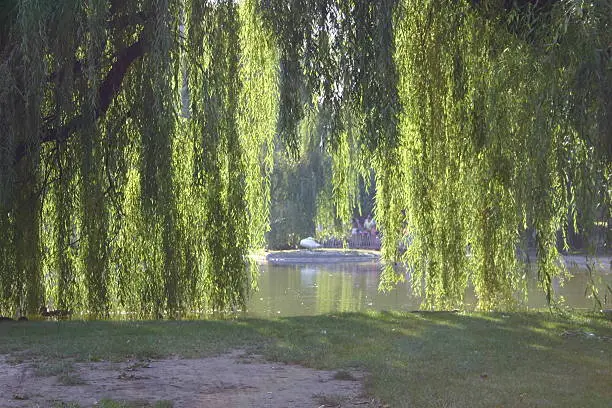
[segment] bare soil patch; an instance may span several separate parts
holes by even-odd
[[[14,365],[5,357],[0,358],[0,406],[8,408],[19,407],[53,407],[65,403],[75,403],[82,407],[96,406],[97,402],[104,399],[123,401],[145,401],[152,404],[158,401],[171,401],[174,407],[251,407],[255,408],[272,407],[374,407],[379,405],[364,395],[363,386],[364,373],[350,372],[319,371],[298,366],[264,362],[261,357],[235,351],[229,354],[216,357],[197,359],[174,358],[161,360],[131,361],[118,363],[104,362],[69,364],[70,372],[56,375],[41,375],[40,364],[33,362],[22,362]]]

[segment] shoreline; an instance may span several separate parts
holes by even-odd
[[[372,250],[340,249],[335,249],[324,248],[311,250],[306,249],[284,250],[260,252],[250,255],[259,264],[284,265],[300,264],[349,263],[376,263],[380,262],[380,252]],[[612,256],[608,255],[592,256],[571,254],[573,255],[561,255],[566,267],[569,268],[586,268],[587,264],[592,265],[594,269],[608,273],[612,273]],[[536,259],[535,254],[530,254],[529,259],[529,263],[535,263]]]
[[[253,254],[252,258],[259,264],[284,265],[314,263],[377,263],[381,260],[379,252],[370,250],[338,249],[317,249],[313,250],[301,249],[291,250],[272,251],[261,253]]]

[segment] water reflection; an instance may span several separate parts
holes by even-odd
[[[249,303],[249,315],[262,317],[282,316],[312,315],[336,312],[351,312],[371,310],[385,310],[408,311],[418,309],[422,300],[414,295],[408,283],[399,284],[395,289],[387,293],[378,292],[379,274],[378,263],[318,264],[301,265],[261,265],[261,275],[259,281],[259,291],[253,295]],[[565,299],[567,305],[578,308],[591,308],[594,302],[585,296],[588,279],[586,269],[571,269],[573,276],[562,288],[555,282],[555,288]],[[528,307],[537,308],[546,307],[546,301],[542,291],[538,289],[536,276],[534,272],[528,280]],[[604,293],[605,284],[612,286],[612,274],[603,272],[600,276],[600,293]],[[466,303],[473,305],[476,299],[469,290],[466,294]],[[612,299],[608,299],[609,305]]]

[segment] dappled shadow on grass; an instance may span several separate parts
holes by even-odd
[[[429,321],[437,323],[425,331],[422,344],[405,337],[396,348],[401,359],[408,359],[421,368],[413,370],[409,375],[398,373],[406,382],[423,381],[428,384],[438,384],[435,390],[428,393],[442,398],[440,390],[452,391],[453,399],[445,401],[454,405],[469,406],[469,400],[479,401],[479,406],[605,406],[605,401],[612,397],[609,385],[611,343],[604,338],[610,335],[610,324],[602,320],[576,322],[546,314],[530,314],[489,314],[462,316],[431,317]],[[445,325],[439,325],[440,321],[460,324],[463,329],[457,330]],[[580,333],[596,333],[596,337],[588,337],[581,334],[571,337],[565,336],[565,332]],[[414,403],[423,403],[427,401],[426,393],[420,393],[421,398]]]
[[[371,391],[393,406],[603,406],[612,398],[609,382],[611,377],[612,327],[609,321],[595,317],[564,318],[546,313],[528,313],[510,314],[494,313],[465,315],[450,313],[402,313],[382,312],[370,314],[345,314],[334,316],[283,318],[258,322],[259,331],[278,340],[268,346],[265,354],[275,359],[323,368],[358,367],[371,373],[368,384]]]
[[[25,324],[13,324],[0,326],[0,354],[11,353],[21,354],[25,357],[70,357],[80,361],[105,361],[124,360],[130,358],[158,358],[170,356],[201,357],[217,354],[229,349],[241,346],[253,341],[258,342],[263,341],[254,330],[243,323],[228,321],[61,321],[57,322],[29,322]]]
[[[612,322],[593,315],[558,316],[547,313],[503,313],[463,314],[439,312],[399,313],[392,312],[371,312],[302,317],[281,317],[273,319],[237,319],[202,321],[64,322],[38,322],[0,324],[0,354],[10,354],[12,358],[29,360],[71,358],[84,361],[118,360],[175,356],[203,357],[238,349],[261,355],[270,360],[336,370],[358,368],[369,373],[367,387],[373,394],[393,406],[602,406],[612,398],[609,382],[612,377]]]

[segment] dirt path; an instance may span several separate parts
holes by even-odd
[[[0,406],[8,408],[19,407],[52,407],[60,402],[77,403],[83,407],[95,406],[98,401],[107,399],[153,403],[164,400],[172,402],[174,407],[205,407],[209,408],[242,407],[262,408],[267,407],[374,407],[379,405],[364,396],[362,384],[363,374],[357,373],[318,371],[298,366],[268,363],[255,356],[237,351],[227,355],[201,359],[172,359],[148,361],[81,363],[70,364],[71,370],[69,375],[41,376],[33,362],[10,364],[5,357],[0,358]]]

